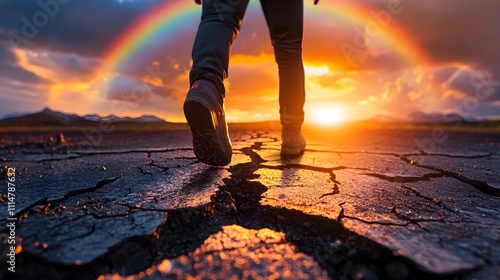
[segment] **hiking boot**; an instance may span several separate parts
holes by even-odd
[[[216,166],[225,166],[231,162],[232,151],[232,147],[227,128],[225,117],[224,100],[215,83],[208,80],[200,79],[194,82],[186,97],[183,107],[185,116],[192,132],[194,153],[199,160],[204,163]]]
[[[298,116],[286,114],[283,114],[280,116],[282,128],[282,136],[281,157],[295,157],[299,156],[303,154],[305,150],[306,142],[301,132],[301,128],[303,121],[303,116]]]

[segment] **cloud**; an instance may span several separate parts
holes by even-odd
[[[421,1],[405,1],[405,10],[394,18],[431,57],[435,62],[446,64],[461,62],[465,64],[474,64],[481,68],[494,72],[495,77],[500,77],[500,56],[498,51],[500,47],[500,37],[495,27],[500,27],[500,21],[498,14],[500,7],[500,1],[490,0],[481,1],[481,6],[474,1],[462,0],[445,0],[439,1],[423,0]]]
[[[4,45],[0,44],[0,75],[5,79],[16,81],[21,83],[36,84],[46,83],[47,81],[34,73],[27,70],[23,68],[18,65],[18,58],[12,50]]]
[[[463,93],[467,96],[474,97],[481,101],[487,102],[500,100],[500,95],[498,89],[500,85],[500,81],[498,82],[493,81],[491,73],[483,71],[477,71],[471,68],[461,67],[462,68],[457,68],[455,72],[451,75],[447,82],[447,85],[450,90],[454,90],[459,91]]]
[[[124,76],[118,76],[109,83],[110,89],[107,93],[107,98],[110,100],[114,100],[131,102],[135,103],[144,102],[149,102],[151,98],[152,92],[154,86],[150,84],[142,82],[130,77]]]
[[[177,101],[182,101],[189,87],[188,76],[188,72],[182,72],[175,75],[166,75],[165,73],[161,74],[167,76],[163,77],[157,76],[154,74],[149,74],[145,76],[140,80],[135,77],[122,74],[111,79],[109,83],[109,89],[106,96],[108,100],[116,100],[134,103],[150,103],[153,97],[171,99]],[[149,73],[154,73],[152,69]]]
[[[3,43],[22,42],[18,47],[27,47],[33,49],[74,54],[85,56],[98,57],[114,38],[118,34],[128,25],[145,12],[161,1],[129,1],[121,3],[114,0],[72,0],[65,4],[57,4],[64,1],[46,0],[40,1],[0,1],[0,39]],[[56,4],[47,8],[54,13],[49,15],[46,9],[41,6],[38,2]],[[44,17],[39,15],[44,15],[48,20],[45,24],[41,24]],[[17,40],[11,40],[12,34],[16,34]]]
[[[152,84],[145,81],[138,80],[129,76],[121,75],[112,79],[109,83],[109,87],[106,91],[105,100],[96,105],[96,110],[105,114],[113,114],[125,116],[139,116],[145,114],[155,114],[163,117],[169,121],[175,121],[179,122],[184,120],[182,112],[182,103],[188,88],[188,83],[182,83],[184,86],[177,88],[168,87],[162,84]],[[187,79],[187,77],[178,76],[178,79]]]
[[[424,95],[419,87],[415,82],[415,74],[407,71],[393,81],[387,81],[384,85],[383,90],[375,101],[380,108],[386,111],[391,111],[403,116],[412,111],[417,111],[426,107],[422,99]]]
[[[4,63],[5,64],[15,64],[18,60],[14,53],[5,45],[0,44],[0,62]]]
[[[450,65],[402,71],[395,78],[378,74],[379,79],[384,79],[383,90],[366,97],[360,104],[373,104],[381,111],[403,116],[415,111],[421,111],[429,113],[436,112],[452,112],[467,116],[474,116],[479,117],[483,116],[500,115],[500,108],[494,105],[500,98],[500,83],[493,80],[490,72],[475,69],[470,66],[452,64]],[[377,87],[372,84],[373,89]]]
[[[256,57],[252,56],[237,55],[229,69],[229,74],[230,78],[226,84],[227,91],[226,96],[227,103],[226,108],[231,111],[240,112],[239,114],[241,117],[241,112],[258,112],[262,114],[273,113],[278,111],[278,75],[276,63],[265,55]],[[255,115],[255,113],[251,113],[250,115]]]
[[[500,101],[500,81],[493,80],[492,73],[484,71],[480,71],[467,67],[459,67],[450,77],[447,82],[445,90],[443,93],[443,101],[445,105],[452,110],[463,115],[471,115],[475,116],[488,115],[500,115],[500,107],[494,106],[496,102]]]
[[[96,69],[99,65],[99,60],[92,58],[87,58],[76,55],[52,52],[27,52],[27,60],[29,64],[48,69],[53,69],[53,72],[57,72],[58,79],[74,79],[76,78],[80,80],[85,81],[92,79]]]
[[[39,89],[30,84],[19,84],[18,82],[8,79],[4,77],[0,77],[0,84],[2,85],[1,92],[0,112],[4,115],[8,113],[17,112],[31,112],[35,111],[40,110],[45,106],[46,98],[45,94]]]

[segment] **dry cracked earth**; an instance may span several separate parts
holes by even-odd
[[[189,131],[88,133],[64,131],[64,138],[56,133],[28,132],[2,133],[0,155],[2,163],[0,191],[1,247],[2,279],[184,279],[192,277],[202,279],[500,279],[500,133],[427,130],[339,130],[320,134],[307,131],[308,148],[301,158],[281,159],[279,155],[280,139],[276,129],[234,130],[231,134],[234,148],[233,163],[223,169],[200,164],[193,155]],[[16,168],[16,273],[7,271],[8,236],[7,219],[7,167]]]

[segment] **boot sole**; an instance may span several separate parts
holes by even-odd
[[[224,166],[230,164],[232,151],[225,151],[225,146],[224,136],[220,136],[214,125],[211,111],[208,109],[208,105],[204,105],[203,99],[193,98],[191,99],[187,99],[184,105],[184,113],[192,132],[193,140],[193,149],[196,156],[203,163],[215,166]]]

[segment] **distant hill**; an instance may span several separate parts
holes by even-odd
[[[377,115],[369,119],[357,121],[345,125],[352,127],[376,129],[381,128],[417,128],[440,127],[454,129],[478,129],[496,131],[500,130],[500,120],[496,119],[479,119],[469,116],[464,116],[454,113],[447,114],[437,113],[426,113],[419,111],[415,111],[405,115]]]
[[[387,115],[377,115],[362,122],[369,122],[380,123],[393,124],[397,123],[402,124],[438,124],[455,123],[460,122],[467,123],[478,122],[478,120],[472,117],[465,117],[455,113],[444,114],[440,113],[425,113],[421,111],[415,111],[410,113],[405,116]]]
[[[465,117],[461,115],[454,113],[445,114],[437,113],[425,113],[420,111],[416,111],[408,114],[409,122],[414,123],[445,123],[468,122],[476,122],[477,120],[472,117]]]
[[[74,114],[70,114],[52,110],[50,108],[46,108],[41,111],[36,113],[15,115],[12,117],[7,116],[7,118],[0,120],[0,127],[11,128],[26,128],[35,127],[39,128],[48,127],[74,128],[89,127],[95,127],[100,125],[100,123],[105,122],[111,123],[120,128],[150,128],[167,129],[178,126],[186,126],[182,124],[169,123],[153,115],[144,115],[138,118],[124,117],[118,117],[114,115],[110,115],[102,117],[96,114],[92,114],[81,116]]]

